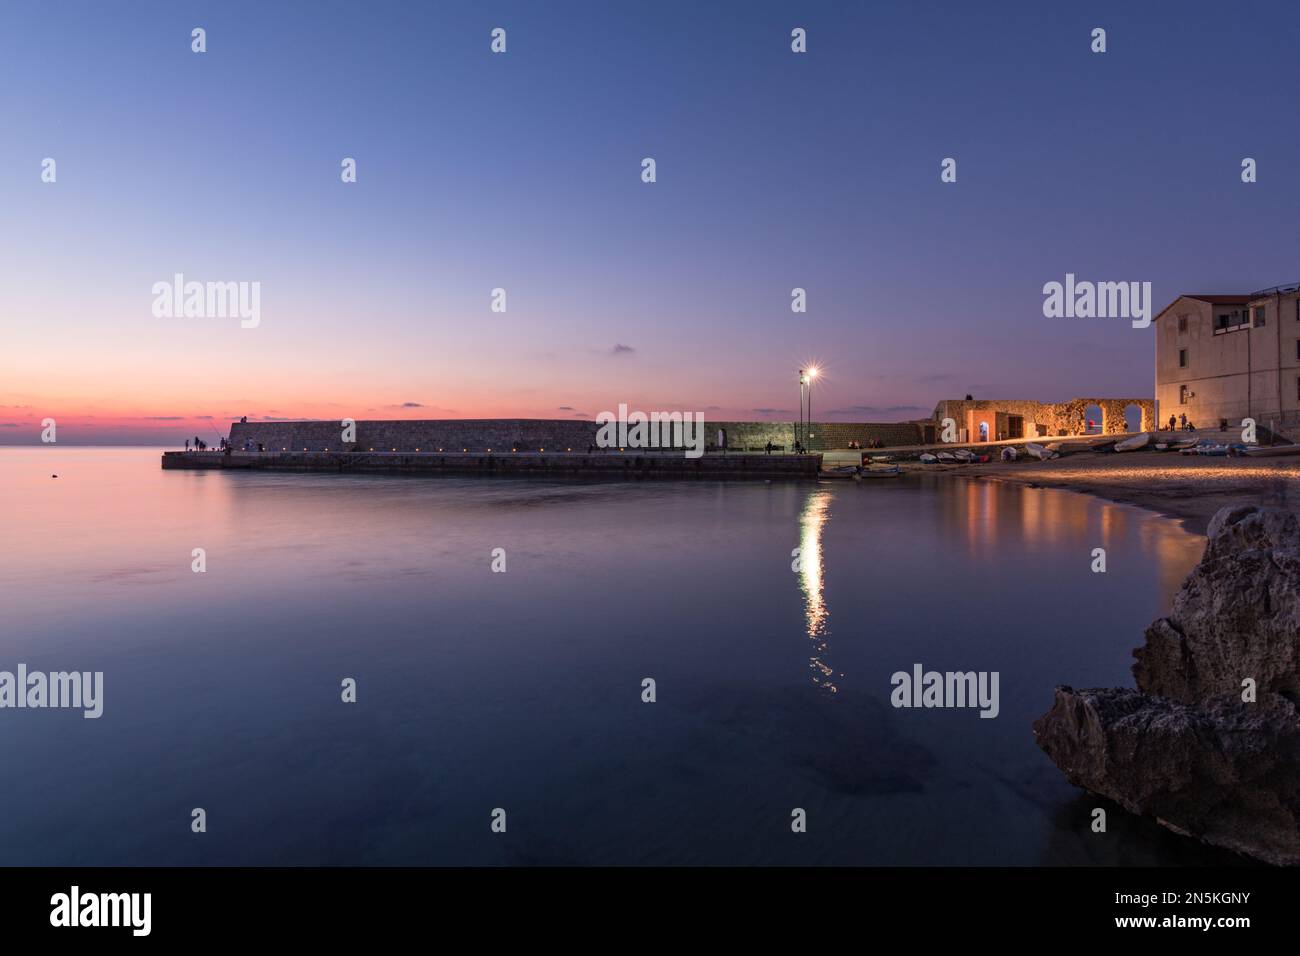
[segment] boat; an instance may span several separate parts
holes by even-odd
[[[888,454],[884,454],[882,455],[874,455],[870,456],[870,462],[878,464],[893,463],[895,460],[895,456]]]
[[[1002,449],[1000,453],[1000,458],[1002,461],[1011,462],[1016,461],[1018,457],[1017,449],[1011,446],[1007,446]]]
[[[1114,447],[1116,452],[1125,452],[1138,450],[1147,446],[1151,439],[1150,433],[1141,433],[1130,438],[1117,442]]]
[[[1049,460],[1053,458],[1059,457],[1059,453],[1050,450],[1043,446],[1033,442],[1028,442],[1025,446],[1026,453],[1031,456],[1040,460]]]
[[[824,469],[819,473],[819,477],[825,479],[852,479],[856,477],[859,471],[859,466],[851,465],[845,465],[828,469]]]
[[[928,453],[922,453],[920,456],[920,461],[924,464],[935,464],[938,460],[935,455]]]
[[[903,474],[902,470],[899,466],[895,466],[882,468],[864,468],[859,477],[863,479],[875,479],[899,477]]]
[[[1179,440],[1169,443],[1173,449],[1180,450],[1193,447],[1198,444],[1199,439],[1194,438],[1190,439]]]
[[[1250,457],[1279,457],[1300,455],[1300,444],[1293,444],[1289,445],[1247,447],[1244,454]]]
[[[940,463],[949,464],[957,464],[960,460],[954,454],[947,452],[940,452],[935,456]]]
[[[952,453],[960,462],[971,463],[977,460],[975,453],[967,449],[959,449]]]

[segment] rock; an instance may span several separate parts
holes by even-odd
[[[1212,844],[1275,864],[1300,865],[1300,720],[1294,707],[1265,709],[1233,699],[1219,699],[1199,708],[1125,689],[1076,690],[1058,686],[1052,709],[1033,725],[1038,744],[1075,785],[1110,798],[1134,814],[1155,818],[1162,825]]]
[[[1205,554],[1175,597],[1171,616],[1154,622],[1146,631],[1146,646],[1134,651],[1137,688],[1143,692],[1191,704],[1219,694],[1240,694],[1244,678],[1254,679],[1262,703],[1276,694],[1300,702],[1300,526],[1291,512],[1253,507],[1222,508],[1211,521]]]
[[[1145,646],[1134,650],[1137,690],[1057,688],[1052,709],[1033,724],[1036,741],[1071,782],[1180,833],[1274,864],[1300,864],[1300,631],[1300,523],[1287,511],[1246,506],[1222,509],[1210,523],[1205,554],[1175,597],[1171,614],[1148,627]],[[1243,679],[1255,681],[1255,701],[1243,701]]]

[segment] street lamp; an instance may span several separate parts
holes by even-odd
[[[808,430],[810,431],[811,427],[811,390],[812,384],[819,374],[819,369],[814,365],[808,372]],[[809,432],[807,438],[816,437],[810,433]]]
[[[797,449],[802,446],[802,440],[804,437],[804,403],[805,389],[809,384],[809,379],[807,373],[804,369],[799,369],[799,384],[800,388],[799,403],[799,421],[796,427],[796,443]]]

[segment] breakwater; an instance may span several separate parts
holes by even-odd
[[[321,451],[485,453],[516,452],[574,453],[594,451],[598,426],[594,421],[538,419],[452,419],[448,420],[357,420],[347,443],[342,421],[236,422],[231,425],[230,443],[237,451],[260,446],[267,452],[306,452]],[[705,451],[764,451],[769,443],[778,451],[793,451],[796,426],[786,422],[705,421]],[[886,446],[920,443],[923,434],[917,424],[813,423],[807,446],[812,450],[848,447],[853,440],[867,448],[874,441]]]
[[[818,454],[706,454],[697,458],[687,458],[679,452],[650,453],[632,452],[509,452],[504,452],[482,453],[445,452],[291,451],[259,452],[163,452],[163,470],[197,469],[233,469],[293,472],[499,476],[586,479],[816,480],[823,456]]]

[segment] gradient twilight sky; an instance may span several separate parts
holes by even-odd
[[[1151,280],[1156,312],[1181,292],[1243,292],[1300,279],[1295,218],[1300,192],[1300,5],[1289,2],[1000,3],[697,2],[357,3],[9,3],[0,8],[0,444],[38,443],[42,417],[58,419],[60,441],[211,441],[233,418],[586,417],[614,407],[702,410],[708,419],[794,418],[797,367],[816,360],[826,371],[815,392],[816,419],[889,421],[926,415],[941,398],[1152,394],[1153,336],[1121,319],[1044,319],[1042,285],[1072,272],[1084,280]],[[261,282],[261,326],[242,330],[237,319],[155,319],[151,286],[180,272],[188,279]],[[808,29],[808,54],[790,52],[792,27]],[[808,289],[808,314],[790,312],[792,287]],[[356,157],[359,182],[340,183],[342,157]],[[1108,53],[1090,53],[1090,30],[1107,28]],[[940,161],[957,158],[958,183],[940,183]],[[1259,182],[1240,182],[1242,157],[1258,160]],[[508,30],[508,53],[492,55],[489,32]],[[190,52],[192,27],[207,29],[208,53]],[[42,158],[57,159],[58,183],[40,182]],[[508,313],[490,312],[490,291],[507,289]],[[640,182],[644,156],[657,159],[658,183]]]

